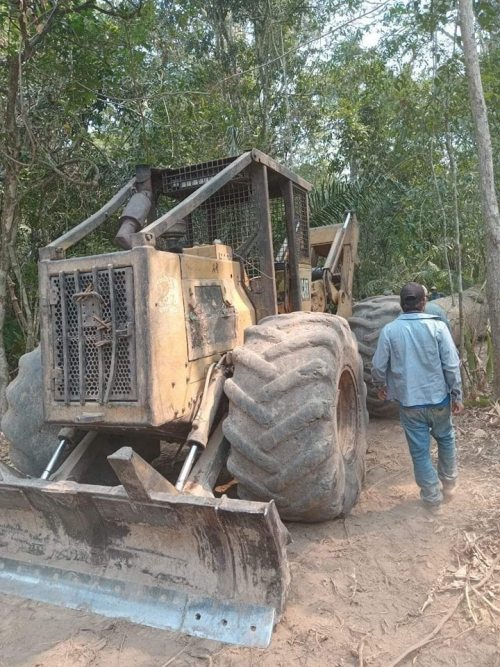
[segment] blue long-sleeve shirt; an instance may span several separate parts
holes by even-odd
[[[396,400],[403,406],[437,405],[446,400],[450,394],[455,401],[462,401],[462,392],[459,359],[453,340],[445,324],[435,316],[420,313],[403,313],[394,321],[386,325],[381,331],[376,352],[372,361],[372,376],[376,384],[387,386],[387,400]]]

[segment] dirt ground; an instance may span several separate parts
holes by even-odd
[[[500,566],[491,568],[493,560],[500,551],[500,413],[494,409],[470,410],[457,422],[460,459],[460,487],[453,502],[444,506],[443,515],[434,518],[421,509],[401,426],[393,421],[372,421],[369,430],[369,450],[365,487],[359,502],[348,518],[319,525],[288,525],[294,542],[288,547],[293,579],[285,619],[278,625],[268,650],[245,649],[178,635],[6,596],[0,596],[0,667],[294,667],[390,667],[397,656],[433,631],[461,595],[462,599],[455,612],[429,644],[397,664],[422,667],[453,666],[500,667]],[[476,585],[489,572],[490,578],[481,589]]]

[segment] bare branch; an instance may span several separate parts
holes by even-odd
[[[29,43],[29,37],[27,29],[27,24],[26,3],[23,1],[20,2],[19,22],[19,26],[21,35],[25,44]]]
[[[95,178],[91,181],[87,181],[71,177],[59,168],[64,165],[57,166],[47,161],[43,161],[43,163],[50,167],[54,172],[66,180],[73,184],[86,187],[95,187],[98,185],[98,181]],[[72,162],[76,162],[78,160],[73,160],[63,164],[67,164]]]
[[[15,285],[13,281],[10,276],[7,276],[7,282],[9,290],[9,293],[14,313],[18,322],[22,329],[25,334],[28,332],[28,325],[21,308],[15,290]]]
[[[58,4],[56,4],[47,19],[47,20],[40,30],[26,45],[24,50],[21,55],[21,61],[24,62],[30,58],[51,29],[56,19],[62,12]]]

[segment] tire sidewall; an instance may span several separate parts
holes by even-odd
[[[363,363],[358,351],[354,337],[352,337],[351,345],[345,345],[343,352],[342,364],[337,368],[336,384],[337,388],[333,419],[334,417],[336,425],[335,434],[332,447],[338,450],[339,465],[343,471],[344,481],[344,488],[342,506],[342,516],[347,515],[358,500],[365,474],[365,459],[367,446],[366,433],[368,418],[366,407],[366,387],[363,377]],[[349,372],[353,383],[356,398],[353,412],[355,425],[355,435],[353,445],[349,452],[343,454],[341,438],[338,432],[339,418],[337,411],[337,404],[340,398],[340,378],[345,371]]]
[[[9,455],[14,466],[22,473],[36,477],[40,476],[59,443],[58,436],[61,426],[45,423],[43,409],[43,386],[41,353],[40,346],[36,349],[22,356],[19,361],[19,371],[17,377],[7,386],[7,395],[8,409],[2,419],[1,426],[3,432],[10,444]]]
[[[295,471],[284,486],[275,485],[275,492],[256,495],[247,489],[239,478],[241,497],[254,500],[274,500],[283,519],[313,522],[328,520],[349,512],[358,498],[363,478],[366,447],[366,413],[365,402],[366,392],[357,344],[345,320],[334,315],[319,313],[293,313],[264,318],[258,326],[247,330],[244,347],[255,352],[265,361],[269,359],[269,353],[279,376],[302,369],[306,365],[322,359],[328,366],[328,381],[308,381],[302,390],[293,387],[275,401],[276,421],[280,421],[284,414],[295,414],[304,404],[322,401],[328,406],[322,418],[314,420],[297,430],[297,437],[293,437],[276,448],[276,454],[281,470],[274,476],[286,478],[288,465],[294,468],[295,460],[303,460],[307,466],[309,449],[315,449],[322,454],[319,465],[306,470],[303,478],[298,478]],[[344,459],[338,431],[337,416],[337,404],[339,393],[339,379],[347,370],[354,384],[356,434],[354,446]],[[307,336],[303,351],[294,347],[281,357],[275,355],[271,348],[282,335],[291,340],[308,332],[314,337],[318,332],[326,342],[323,346],[308,345]],[[245,436],[247,442],[256,446],[254,462],[259,456],[257,441],[262,438],[263,426],[257,426],[253,440],[249,434],[253,426],[238,407],[233,406],[230,399],[229,417]],[[248,370],[236,364],[233,383],[254,399],[260,391],[247,383]],[[235,443],[227,466],[238,478],[237,465],[230,469]],[[251,474],[248,468],[242,472],[251,484]],[[268,474],[269,486],[273,487],[273,475]],[[255,467],[247,455],[248,467]],[[260,342],[267,336],[269,344]],[[229,428],[225,435],[231,440]]]

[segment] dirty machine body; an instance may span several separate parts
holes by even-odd
[[[283,614],[290,582],[286,551],[288,535],[271,496],[261,500],[220,497],[213,491],[230,449],[222,424],[228,408],[223,386],[233,372],[232,351],[244,345],[246,332],[265,317],[312,309],[312,284],[307,195],[310,184],[255,149],[240,156],[177,169],[137,168],[135,177],[101,210],[40,251],[39,274],[41,317],[42,393],[45,422],[61,426],[59,446],[37,480],[0,463],[0,592],[11,594],[238,644],[267,647],[273,627]],[[335,227],[322,269],[323,293],[322,307],[349,308],[357,228],[353,215],[350,224]],[[66,258],[67,250],[100,226],[125,204],[116,241],[122,250],[94,256]],[[187,447],[188,453],[177,480],[169,480],[147,461],[141,443],[161,440]],[[106,482],[89,474],[104,462],[112,476]],[[160,204],[167,212],[158,216]]]

